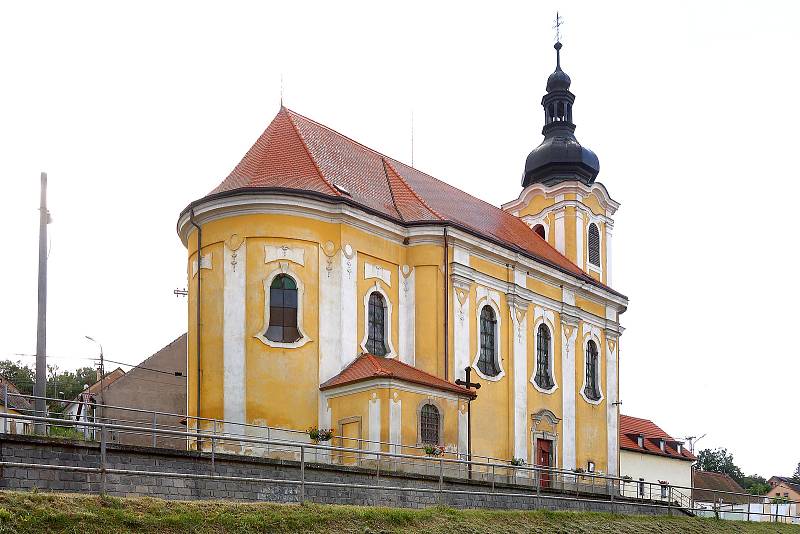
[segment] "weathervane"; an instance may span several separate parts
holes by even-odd
[[[560,28],[564,23],[564,18],[560,17],[558,11],[557,12],[556,17],[554,21],[553,29],[555,30],[555,41],[560,42],[561,37],[561,33]]]

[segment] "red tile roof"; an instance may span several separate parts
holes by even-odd
[[[712,502],[717,502],[741,504],[749,502],[759,502],[764,498],[760,496],[733,495],[717,492],[747,493],[736,481],[726,474],[707,471],[694,470],[692,475],[693,497],[695,501],[711,503]]]
[[[444,224],[455,226],[568,273],[592,285],[610,289],[593,279],[529,228],[521,219],[405,164],[381,154],[327,127],[290,110],[282,107],[271,123],[227,178],[210,193],[209,197],[231,193],[272,189],[288,192],[308,193],[360,206],[378,215],[406,225],[423,223]]]
[[[463,396],[476,397],[476,393],[465,388],[420,370],[396,359],[379,357],[365,353],[357,358],[337,375],[320,385],[319,390],[326,390],[349,384],[361,382],[377,378],[388,378],[425,386],[444,391],[456,393]]]
[[[620,415],[620,424],[619,435],[620,449],[671,457],[691,461],[697,460],[695,456],[683,446],[679,454],[677,445],[683,443],[676,440],[651,421],[626,415]],[[639,447],[637,439],[641,434],[644,438],[644,447]],[[661,450],[659,442],[662,438],[665,442],[665,451]]]

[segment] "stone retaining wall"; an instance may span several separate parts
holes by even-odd
[[[102,491],[115,496],[148,496],[169,499],[218,499],[244,501],[299,502],[303,490],[306,500],[318,503],[422,508],[439,504],[460,508],[535,509],[598,511],[628,514],[667,514],[670,510],[620,499],[611,502],[607,495],[586,495],[577,500],[567,499],[565,493],[543,492],[538,498],[534,489],[521,485],[497,483],[494,488],[487,482],[443,477],[440,494],[438,477],[415,474],[379,473],[364,468],[325,464],[305,463],[305,488],[296,483],[283,483],[279,481],[299,481],[302,475],[298,461],[216,454],[212,467],[211,454],[134,446],[108,445],[106,455],[107,470],[145,471],[184,474],[183,478],[154,474],[124,474],[109,472],[104,477],[100,473],[6,466],[0,466],[0,488],[15,490],[34,489],[83,493],[98,493]],[[99,468],[101,456],[99,444],[28,436],[0,435],[0,462],[60,465],[76,468]],[[313,485],[314,482],[378,486],[371,488]],[[231,480],[220,477],[243,477],[274,480]],[[395,490],[387,487],[401,487],[409,490]],[[459,492],[484,492],[484,494],[468,494]]]

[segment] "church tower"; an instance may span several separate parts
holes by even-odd
[[[609,196],[605,186],[595,181],[600,169],[598,155],[577,141],[573,119],[574,94],[570,92],[571,78],[562,70],[560,54],[563,45],[556,41],[556,69],[547,79],[546,92],[541,101],[544,111],[543,142],[531,151],[526,160],[522,181],[523,190],[517,199],[504,205],[503,209],[519,217],[554,247],[595,279],[608,285],[612,283],[611,244],[613,225],[611,217],[620,205]]]

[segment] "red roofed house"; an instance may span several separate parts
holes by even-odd
[[[682,441],[676,440],[651,421],[620,414],[620,476],[631,476],[636,482],[640,479],[650,482],[666,481],[673,486],[692,487],[692,466],[696,458],[684,445]],[[678,490],[688,495],[692,492],[688,490]]]
[[[243,422],[304,431],[310,427],[331,428],[339,440],[353,437],[368,441],[367,448],[390,450],[390,443],[416,446],[435,443],[453,454],[515,458],[545,466],[618,473],[618,407],[619,315],[626,310],[628,299],[612,287],[612,217],[619,206],[599,181],[599,158],[576,140],[570,79],[557,63],[542,101],[544,114],[543,141],[519,164],[523,173],[518,198],[499,208],[407,164],[369,148],[324,125],[283,107],[232,172],[214,190],[188,205],[179,215],[178,233],[188,252],[186,268],[189,281],[188,349],[188,415],[225,421],[232,432]],[[480,387],[478,394],[454,383],[465,378],[467,367]],[[487,176],[487,187],[501,180],[516,182],[521,176]],[[472,414],[472,443],[468,443],[468,403]]]

